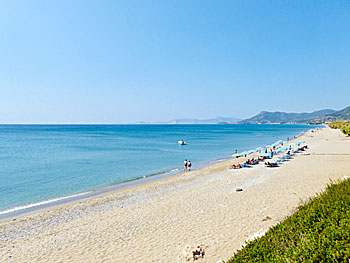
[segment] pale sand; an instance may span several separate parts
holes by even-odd
[[[76,204],[2,222],[0,228],[0,262],[182,262],[179,257],[187,245],[206,245],[205,257],[197,262],[216,262],[221,259],[228,260],[235,251],[243,246],[246,239],[276,224],[295,211],[296,207],[324,189],[330,179],[335,180],[350,175],[350,138],[343,135],[337,130],[326,128],[314,134],[309,132],[304,136],[310,150],[297,154],[292,160],[282,163],[279,168],[267,168],[260,164],[254,167],[237,170],[228,169],[228,165],[234,162],[230,160],[191,172],[139,186]],[[243,192],[236,192],[237,187],[243,188]],[[263,221],[268,216],[272,219]]]

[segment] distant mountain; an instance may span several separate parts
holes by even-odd
[[[227,124],[236,123],[242,119],[240,119],[232,117],[216,117],[218,118],[206,119],[193,119],[189,118],[170,120],[172,121],[156,122],[159,124]]]
[[[324,109],[326,110],[321,110],[309,113],[297,113],[275,112],[271,112],[263,111],[260,113],[251,118],[238,122],[241,124],[272,124],[276,123],[280,124],[297,123],[307,123],[312,120],[319,117],[330,114],[334,113],[336,111],[329,109]]]
[[[350,106],[348,106],[348,107],[330,114],[327,114],[323,116],[319,117],[316,118],[311,121],[310,122],[310,123],[314,124],[329,122],[340,120],[350,120]]]

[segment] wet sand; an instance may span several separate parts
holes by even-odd
[[[262,163],[253,167],[236,170],[227,168],[232,163],[242,162],[245,158],[229,160],[196,170],[145,184],[77,203],[1,222],[0,227],[0,262],[184,262],[183,255],[187,246],[205,245],[205,256],[197,262],[216,262],[229,259],[234,251],[242,247],[247,239],[258,232],[262,232],[294,212],[298,205],[303,203],[325,188],[330,179],[337,180],[350,175],[350,137],[346,137],[337,130],[325,128],[315,133],[307,132],[304,139],[310,150],[299,153],[292,159],[283,163],[277,168],[265,168]],[[236,188],[243,188],[242,192],[236,192]]]

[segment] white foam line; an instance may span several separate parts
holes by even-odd
[[[88,194],[89,193],[91,193],[91,190],[90,192],[86,192],[77,194],[64,197],[52,199],[40,202],[27,205],[16,207],[7,210],[1,211],[0,210],[0,215],[2,215],[14,212],[21,210],[27,209],[30,208],[47,204],[63,200]]]

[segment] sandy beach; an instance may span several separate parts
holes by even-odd
[[[235,251],[243,246],[246,240],[255,234],[261,233],[293,213],[297,207],[322,190],[332,180],[338,180],[350,175],[350,137],[346,137],[338,130],[324,128],[315,133],[307,132],[303,139],[309,147],[307,151],[296,154],[293,159],[285,162],[276,168],[264,167],[263,162],[251,168],[235,170],[228,168],[230,164],[241,162],[248,158],[240,158],[226,161],[193,171],[141,185],[85,201],[0,222],[0,262],[186,262],[185,255],[191,246],[203,245],[206,255],[197,262],[216,262],[229,259]],[[243,188],[242,192],[237,192],[236,188]]]

